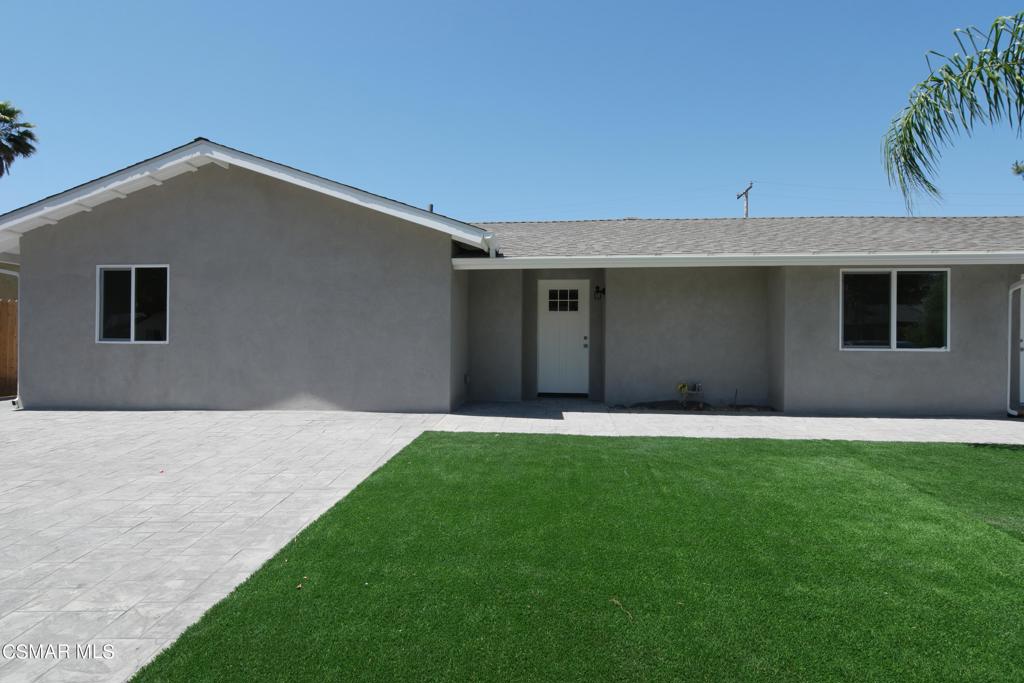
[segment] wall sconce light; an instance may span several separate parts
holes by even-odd
[[[601,300],[605,294],[606,291],[604,287],[595,286],[594,291],[594,300]]]

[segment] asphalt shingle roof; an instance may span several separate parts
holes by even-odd
[[[510,257],[735,254],[813,254],[935,252],[989,252],[1024,251],[1024,217],[781,217],[777,218],[719,219],[630,219],[533,222],[490,222],[476,224],[496,233],[503,255]]]

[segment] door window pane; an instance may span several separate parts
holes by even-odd
[[[906,271],[897,273],[897,301],[896,336],[898,348],[922,349],[947,347],[947,273],[943,271]]]
[[[167,341],[167,268],[137,268],[135,272],[135,341]]]
[[[550,289],[548,292],[548,311],[579,311],[579,289]]]
[[[101,340],[130,340],[131,320],[131,270],[111,270],[101,270],[100,335]]]
[[[842,298],[843,334],[842,344],[844,348],[889,348],[891,344],[891,273],[844,273]]]

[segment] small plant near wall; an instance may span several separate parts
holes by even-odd
[[[698,401],[701,409],[704,409],[703,388],[702,383],[698,382],[681,382],[676,385],[676,390],[680,395],[680,404],[684,409],[690,401]]]

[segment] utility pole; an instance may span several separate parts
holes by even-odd
[[[744,202],[744,218],[749,218],[749,193],[753,186],[753,181],[750,181],[746,189],[736,195],[737,199],[743,198]]]

